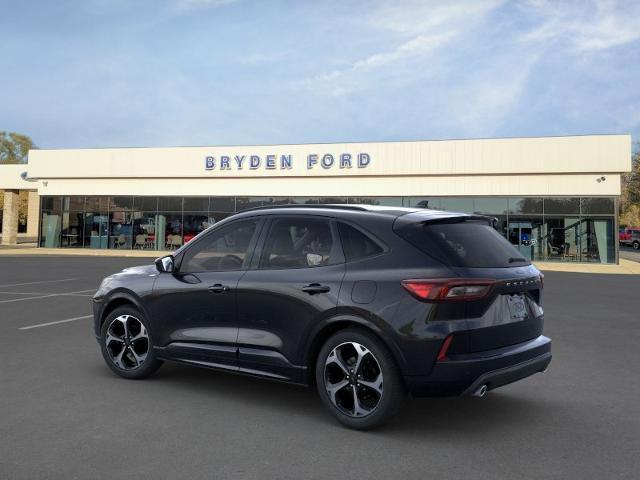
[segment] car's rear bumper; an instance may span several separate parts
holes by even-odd
[[[489,390],[508,384],[545,370],[551,361],[551,339],[541,335],[533,340],[495,350],[455,356],[445,361],[437,362],[429,375],[419,376],[405,376],[406,385],[413,396],[471,395],[483,385]]]

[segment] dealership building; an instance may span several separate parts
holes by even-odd
[[[2,217],[2,243],[15,243],[22,230],[42,247],[62,248],[168,250],[178,248],[202,230],[239,210],[278,204],[357,203],[428,208],[495,216],[497,229],[526,257],[536,261],[554,261],[618,263],[616,208],[621,188],[621,174],[631,169],[631,139],[629,135],[590,135],[580,136],[395,142],[238,146],[30,150],[28,164],[0,166],[0,189],[5,190]],[[25,219],[18,216],[19,191],[28,191],[28,212]]]

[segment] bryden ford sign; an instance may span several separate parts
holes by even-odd
[[[282,155],[231,155],[209,156],[205,156],[205,170],[257,170],[261,169],[270,170],[287,170],[292,169],[296,159],[292,154]],[[344,153],[337,155],[327,153],[322,155],[316,154],[308,154],[303,160],[306,164],[306,168],[309,170],[316,168],[330,169],[335,168],[347,169],[352,168],[367,168],[371,162],[371,156],[367,153],[360,153],[356,154]]]

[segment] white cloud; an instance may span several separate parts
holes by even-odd
[[[314,78],[307,82],[314,87],[328,87],[334,95],[344,94],[351,90],[347,84],[354,85],[357,81],[360,74],[369,71],[379,69],[404,59],[408,59],[415,56],[424,55],[435,50],[445,43],[453,36],[452,31],[440,34],[432,35],[421,35],[414,38],[401,44],[393,50],[386,52],[377,53],[363,59],[357,60],[347,67],[342,69],[337,69]]]
[[[419,62],[423,61],[436,53],[449,42],[485,18],[487,14],[502,4],[505,0],[461,0],[453,4],[448,4],[433,0],[411,0],[391,3],[387,2],[373,7],[368,17],[369,27],[373,29],[374,35],[391,37],[398,46],[373,53],[367,56],[347,62],[338,62],[347,66],[323,73],[301,83],[312,90],[335,96],[343,95],[358,90],[365,90],[369,84],[389,81],[394,76],[404,82],[401,75],[393,75],[395,70],[404,65],[418,68]]]
[[[444,2],[437,0],[412,0],[406,1],[389,2],[374,10],[369,17],[371,23],[377,27],[400,33],[404,33],[413,35],[428,32],[440,27],[444,27],[448,30],[463,28],[466,20],[483,16],[503,4],[505,0],[458,0],[454,2]]]
[[[588,3],[558,2],[547,0],[534,0],[521,3],[524,11],[534,17],[542,19],[542,23],[536,28],[523,36],[523,40],[535,42],[547,42],[556,40],[564,42],[571,46],[575,51],[580,52],[603,50],[626,44],[640,39],[640,29],[638,25],[640,18],[640,2],[620,2],[613,0],[593,0]]]
[[[449,120],[455,128],[461,129],[469,136],[490,136],[503,127],[504,120],[512,113],[525,93],[527,83],[541,56],[540,54],[531,54],[520,58],[515,58],[509,55],[494,64],[489,65],[484,70],[476,72],[472,81],[452,88],[447,95],[446,104]],[[511,68],[517,62],[518,68]]]

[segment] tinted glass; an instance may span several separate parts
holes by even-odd
[[[581,198],[581,210],[582,214],[601,214],[614,215],[614,202],[613,198],[603,197],[605,198]]]
[[[336,244],[333,240],[329,221],[309,218],[288,218],[275,220],[272,225],[265,246],[261,260],[260,267],[266,269],[298,268],[322,266],[337,262],[337,255],[335,251]]]
[[[157,206],[158,198],[156,197],[134,197],[134,205],[136,210],[145,211],[155,212],[157,210]]]
[[[42,196],[41,199],[42,210],[60,210],[60,197]]]
[[[131,210],[133,207],[133,197],[125,196],[127,197],[111,197],[109,211],[118,211]]]
[[[224,271],[241,270],[250,257],[249,247],[257,227],[257,220],[244,220],[246,221],[235,222],[212,232],[205,238],[186,251],[180,270],[181,272],[190,273],[209,271]]]
[[[440,208],[443,210],[455,212],[473,213],[473,198],[458,198],[452,197],[450,198],[444,197],[441,199]]]
[[[347,199],[349,204],[367,204],[371,205],[392,206],[403,206],[403,201],[402,197],[351,197]],[[333,202],[336,203],[346,203],[344,202]]]
[[[417,222],[396,231],[399,235],[422,251],[448,265],[463,267],[497,268],[521,266],[530,264],[512,245],[489,225],[483,222],[469,221],[457,221],[453,223],[444,223],[428,224]]]
[[[347,202],[347,198],[343,197],[319,197],[315,203],[326,204],[346,204]]]
[[[347,224],[339,223],[339,230],[344,254],[347,261],[351,261],[370,256],[376,255],[383,252],[383,249],[376,243],[366,235],[357,229]]]
[[[578,197],[559,197],[555,198],[544,198],[544,215],[557,214],[561,215],[570,214],[579,214],[580,208],[580,201]]]
[[[240,211],[248,209],[262,206],[263,202],[263,197],[236,197],[236,211]]]
[[[480,214],[491,215],[505,215],[508,209],[508,205],[507,198],[474,198],[474,213]]]
[[[63,198],[63,210],[68,211],[79,212],[83,211],[84,207],[84,196],[67,196]]]
[[[209,197],[184,197],[184,203],[183,207],[184,211],[197,212],[207,212],[209,208]]]
[[[292,203],[297,204],[317,204],[319,203],[318,198],[312,197],[292,197]]]
[[[93,197],[90,196],[86,197],[85,206],[84,210],[88,212],[107,212],[108,210],[109,197]]]
[[[508,198],[508,204],[509,214],[542,214],[542,199],[533,197],[525,197],[523,198]]]
[[[441,201],[441,197],[408,197],[408,206],[424,208],[429,209],[436,209],[436,210],[440,209]]]
[[[236,206],[235,197],[210,197],[209,211],[231,212],[235,212]]]
[[[158,201],[158,210],[172,211],[178,212],[182,210],[182,197],[160,197]]]

